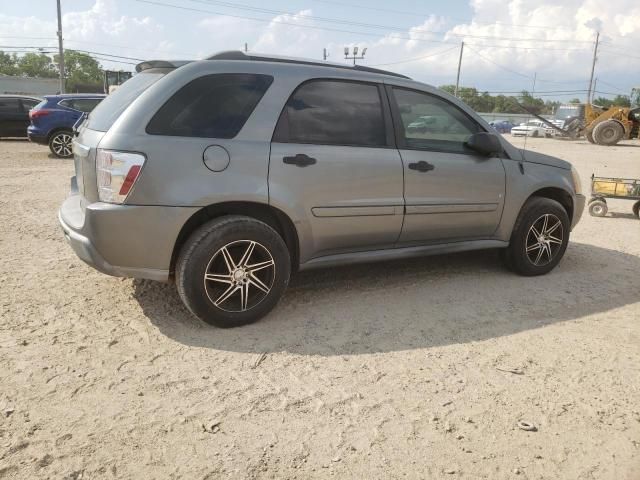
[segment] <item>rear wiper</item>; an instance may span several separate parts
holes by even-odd
[[[74,124],[72,128],[73,130],[74,136],[78,136],[79,132],[79,128],[81,127],[84,122],[84,121],[88,119],[88,114],[87,112],[83,112],[82,114]]]

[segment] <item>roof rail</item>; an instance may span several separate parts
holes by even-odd
[[[359,65],[351,66],[341,64],[317,61],[298,58],[275,56],[248,54],[239,50],[225,51],[218,53],[206,58],[206,60],[234,60],[257,61],[285,63],[299,64],[353,70],[410,79],[411,78],[401,74]]]

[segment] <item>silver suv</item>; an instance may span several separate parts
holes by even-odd
[[[515,149],[465,104],[441,91],[398,74],[358,66],[351,67],[300,60],[226,52],[195,62],[150,61],[137,66],[138,73],[101,103],[79,129],[73,145],[76,175],[71,182],[71,190],[58,215],[67,240],[80,258],[103,273],[164,281],[175,279],[180,297],[194,315],[211,324],[229,328],[255,321],[271,310],[282,295],[293,271],[313,268],[448,252],[499,248],[508,267],[522,275],[541,275],[553,269],[564,254],[571,230],[581,217],[585,201],[578,176],[569,163],[549,156]]]

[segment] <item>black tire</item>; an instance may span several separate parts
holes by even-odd
[[[537,130],[532,133],[532,137],[536,138],[540,135],[539,134]]]
[[[632,207],[633,214],[638,218],[640,219],[640,201],[636,201]]]
[[[523,276],[533,276],[546,274],[554,268],[561,260],[567,247],[570,230],[570,223],[568,215],[563,206],[555,200],[539,197],[532,197],[523,206],[514,226],[509,246],[500,254],[507,268]],[[537,250],[530,248],[536,244],[540,244],[539,239],[533,232],[538,230],[546,235],[545,225],[550,230],[543,246],[539,246]]]
[[[73,132],[66,130],[60,130],[51,135],[48,142],[50,150],[55,157],[62,158],[70,158],[73,154],[72,150]]]
[[[593,136],[593,132],[591,131],[587,131],[585,134],[585,136],[588,142],[592,144],[594,144],[596,143]]]
[[[607,120],[596,125],[593,130],[593,138],[597,144],[607,146],[616,145],[623,137],[625,132],[623,126],[618,122],[614,120]]]
[[[591,216],[598,217],[605,217],[608,211],[608,207],[605,201],[600,199],[590,201],[589,206],[589,212]]]
[[[193,314],[205,322],[221,328],[237,327],[257,321],[274,308],[287,287],[291,271],[291,262],[289,252],[281,236],[267,224],[249,217],[234,215],[211,220],[195,231],[182,247],[176,263],[176,284],[179,295],[186,306]],[[251,265],[267,264],[270,260],[274,266],[263,267],[254,273],[244,273],[244,265],[249,272]],[[247,260],[243,262],[243,258],[251,243],[255,244]],[[260,289],[258,282],[264,287],[270,287],[267,293]],[[245,292],[243,284],[246,288],[248,301],[243,303]],[[233,267],[229,266],[227,254],[231,256]],[[225,293],[233,289],[232,293],[225,298]],[[205,281],[205,274],[213,278]],[[255,297],[251,301],[251,291]]]

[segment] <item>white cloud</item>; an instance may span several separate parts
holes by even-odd
[[[178,56],[196,58],[221,50],[241,49],[246,41],[251,51],[293,56],[321,58],[323,48],[329,49],[332,61],[343,61],[343,46],[369,47],[364,65],[394,64],[386,67],[430,84],[454,83],[460,42],[464,40],[467,46],[463,60],[462,79],[464,84],[490,90],[530,88],[534,72],[539,79],[577,83],[565,85],[564,89],[582,89],[588,79],[595,31],[600,29],[602,42],[596,74],[625,90],[639,81],[632,75],[640,66],[640,59],[626,56],[640,57],[636,48],[640,41],[640,8],[635,0],[535,0],[471,0],[472,17],[467,23],[431,15],[402,31],[378,29],[331,23],[314,19],[315,11],[306,10],[269,17],[259,14],[247,15],[264,18],[265,22],[220,15],[200,15],[167,8],[148,8],[143,16],[128,15],[129,3],[122,0],[96,0],[91,8],[84,11],[67,12],[64,16],[65,37],[70,47],[141,58]],[[55,36],[56,24],[30,16],[10,17],[0,14],[0,35]],[[560,84],[540,84],[546,89],[563,89]],[[372,24],[394,24],[383,16]],[[191,54],[171,55],[173,49]],[[371,34],[347,33],[348,29]],[[230,15],[243,14],[231,9]],[[448,49],[447,53],[431,56]],[[329,16],[341,18],[338,13]],[[55,46],[54,37],[49,44]]]

